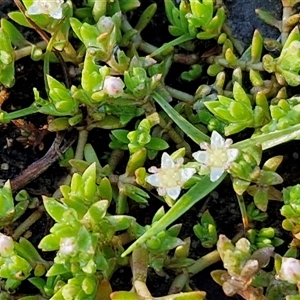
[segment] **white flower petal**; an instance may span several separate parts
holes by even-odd
[[[228,148],[232,145],[233,141],[232,139],[226,139],[225,142],[225,147]]]
[[[211,168],[210,179],[213,183],[214,182],[218,180],[224,172],[224,168],[213,167]]]
[[[166,189],[164,187],[161,187],[157,188],[157,189],[159,197],[160,196],[165,196],[166,194]]]
[[[228,149],[227,152],[228,159],[227,162],[229,163],[234,161],[237,157],[239,153],[239,150],[238,149],[232,148],[233,149]]]
[[[183,183],[190,179],[196,172],[195,168],[183,168],[179,171],[181,171],[181,180]]]
[[[211,137],[211,147],[214,148],[223,148],[225,145],[225,140],[217,131],[213,131]]]
[[[153,166],[151,167],[147,170],[151,173],[155,173],[159,172],[159,169],[157,167]]]
[[[196,161],[200,162],[201,163],[207,164],[209,160],[209,155],[207,151],[198,151],[192,154],[192,155]]]
[[[162,186],[161,185],[160,178],[158,174],[152,174],[150,175],[145,178],[146,182],[147,182],[153,186],[158,187]]]
[[[201,142],[200,144],[200,148],[204,150],[208,150],[210,148],[210,144],[209,144],[205,142]]]
[[[166,191],[167,195],[174,200],[176,200],[178,197],[180,193],[181,189],[178,185],[177,187],[167,188]]]
[[[62,19],[63,15],[62,9],[63,8],[59,7],[54,10],[50,12],[50,16],[55,19]]]
[[[173,160],[169,154],[165,152],[162,155],[161,164],[161,168],[164,169],[174,168],[175,164]]]
[[[41,14],[44,12],[40,9],[42,8],[36,3],[35,3],[29,7],[27,11],[28,15],[32,15]]]

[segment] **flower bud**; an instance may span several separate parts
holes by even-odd
[[[283,257],[281,267],[278,273],[279,276],[281,280],[283,280],[288,281],[288,282],[297,284],[300,280],[300,260],[299,260],[292,258],[287,257]]]
[[[115,97],[121,96],[122,93],[125,86],[121,78],[120,77],[106,76],[104,82],[103,87],[103,91],[110,96]]]
[[[12,238],[1,233],[0,234],[0,254],[2,257],[6,257],[11,255],[13,251],[14,247],[13,239]]]

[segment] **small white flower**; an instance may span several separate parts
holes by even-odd
[[[27,11],[28,15],[45,14],[49,14],[52,18],[57,19],[62,19],[63,16],[62,7],[61,7],[64,2],[64,0],[52,0],[48,1],[42,0],[35,0],[31,6],[29,7]]]
[[[12,253],[14,248],[14,243],[12,238],[1,233],[0,234],[0,255],[4,257],[11,256]]]
[[[121,96],[123,92],[125,85],[121,78],[119,77],[110,76],[106,76],[104,80],[103,87],[103,91],[110,96],[115,97]]]
[[[294,258],[283,257],[281,267],[278,273],[279,278],[282,280],[288,281],[288,282],[297,284],[300,280],[300,260],[298,260]]]
[[[169,195],[168,196],[173,199],[176,200],[180,194],[181,188],[186,181],[191,178],[196,171],[194,168],[186,168],[182,167],[183,163],[183,158],[178,159],[175,163],[171,156],[164,152],[162,156],[161,163],[161,168],[151,167],[148,172],[155,173],[146,177],[146,181],[153,186],[157,187],[158,194],[161,196]]]
[[[218,180],[224,172],[224,171],[228,169],[233,161],[237,158],[238,154],[238,149],[229,149],[232,143],[232,139],[225,139],[217,132],[213,130],[211,137],[211,144],[204,142],[200,144],[201,149],[207,150],[205,151],[198,151],[192,154],[195,159],[204,165],[200,166],[202,171],[209,169],[210,171],[210,179],[213,183]]]

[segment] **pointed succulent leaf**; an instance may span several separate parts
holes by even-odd
[[[61,203],[60,203],[54,198],[43,196],[43,200],[44,206],[49,215],[57,222],[62,222],[63,220],[63,215],[68,209],[66,206]]]
[[[271,171],[275,172],[278,167],[281,163],[283,159],[283,156],[279,155],[274,157],[273,157],[267,160],[264,164],[262,169],[266,171]]]
[[[258,62],[260,61],[263,47],[263,39],[259,31],[257,30],[255,30],[253,35],[251,47],[251,62],[254,63]]]

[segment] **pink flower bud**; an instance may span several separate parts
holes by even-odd
[[[13,251],[14,247],[13,239],[12,238],[1,233],[0,234],[0,255],[5,257],[10,256],[11,256]]]
[[[300,280],[300,260],[294,259],[296,258],[283,257],[281,267],[278,273],[280,279],[283,280],[288,281],[288,282],[297,284]]]
[[[121,96],[123,92],[123,90],[125,86],[121,78],[120,77],[106,76],[104,82],[103,87],[103,91],[110,96],[115,97]]]

